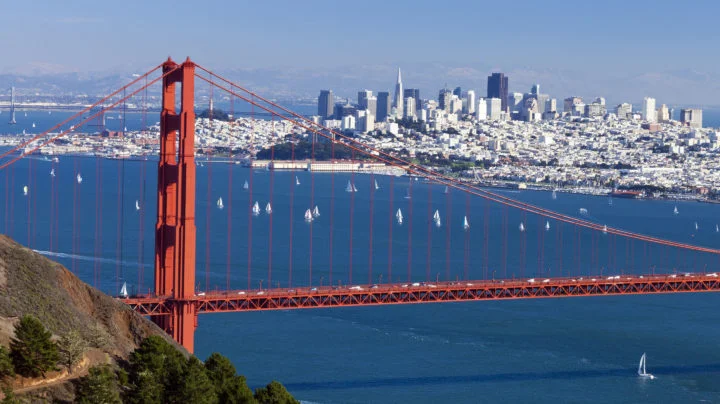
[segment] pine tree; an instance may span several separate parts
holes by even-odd
[[[189,358],[185,368],[185,371],[175,397],[170,397],[170,402],[183,403],[206,404],[214,404],[218,403],[218,398],[213,384],[208,377],[205,367],[195,356]]]
[[[261,404],[299,404],[299,401],[295,400],[289,392],[285,388],[283,385],[276,381],[273,381],[265,387],[257,389],[255,393],[255,399]]]
[[[0,379],[9,376],[14,376],[15,373],[12,361],[8,349],[3,346],[0,346]]]
[[[185,357],[176,349],[161,337],[157,336],[152,336],[145,339],[141,344],[130,356],[130,370],[129,379],[131,386],[130,399],[134,402],[168,402],[167,397],[177,395],[181,385],[186,363]]]
[[[42,375],[44,378],[47,371],[55,369],[59,359],[58,347],[51,339],[52,334],[46,330],[40,321],[36,318],[26,314],[15,327],[15,337],[11,339],[10,345],[11,351],[10,355],[16,372],[21,375],[27,377],[37,377]]]
[[[91,368],[88,375],[80,379],[76,395],[76,402],[84,404],[121,404],[117,379],[114,370],[108,365],[104,365]]]
[[[213,353],[205,362],[205,367],[208,373],[208,376],[215,386],[219,401],[222,403],[235,404],[251,404],[256,402],[250,389],[247,385],[246,380],[243,376],[236,375],[236,370],[229,359],[217,353]]]

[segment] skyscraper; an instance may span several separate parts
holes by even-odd
[[[331,90],[322,90],[318,98],[318,115],[326,119],[331,118],[334,114],[334,99],[333,94]]]
[[[466,103],[467,107],[467,113],[471,115],[475,113],[476,104],[475,97],[475,92],[472,90],[468,90],[467,95],[467,99]]]
[[[645,97],[643,100],[642,111],[642,115],[644,120],[648,122],[652,123],[657,121],[656,116],[656,99],[649,97]]]
[[[487,99],[495,98],[499,98],[501,101],[501,107],[502,111],[507,111],[508,103],[507,105],[508,95],[508,78],[502,73],[492,73],[491,76],[488,76],[487,94]]]
[[[376,120],[379,122],[385,121],[389,114],[391,110],[391,102],[389,96],[389,92],[378,92],[377,97]]]
[[[487,100],[487,120],[498,120],[501,118],[502,106],[502,101],[498,98],[491,98]]]
[[[404,118],[407,119],[413,119],[416,117],[416,113],[415,100],[413,97],[408,97],[403,101],[405,101],[405,105]]]
[[[401,119],[404,111],[403,106],[403,86],[401,76],[401,71],[398,67],[398,73],[393,102],[393,107],[396,112],[396,116]]]
[[[358,105],[361,110],[367,109],[367,102],[369,97],[372,97],[372,91],[368,90],[358,91]]]
[[[531,88],[531,94],[536,95],[538,95],[540,92],[540,85],[536,83]]]
[[[446,111],[449,111],[450,107],[450,102],[452,98],[452,93],[449,89],[445,88],[440,90],[438,99],[439,103],[439,109]]]
[[[477,118],[479,121],[484,120],[487,118],[487,111],[488,113],[486,100],[484,98],[480,98],[478,102],[477,111]]]
[[[462,96],[462,91],[461,87],[457,86],[453,91],[453,95],[455,95],[459,98],[463,97]]]
[[[684,125],[687,125],[694,128],[702,128],[702,109],[681,109],[680,115],[681,121]]]
[[[421,105],[419,94],[419,89],[404,89],[404,93],[403,93],[405,100],[409,97],[413,98],[415,100],[415,104],[414,104],[416,109],[420,109]]]

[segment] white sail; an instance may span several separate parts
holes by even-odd
[[[272,208],[270,202],[268,202],[265,209],[266,212],[269,216],[272,212]]]
[[[374,183],[375,190],[379,190],[380,188],[377,182],[377,180],[375,180]]]
[[[445,185],[444,194],[449,194],[449,188],[450,187],[446,186]]]
[[[296,185],[298,185],[299,187],[300,183],[299,179],[296,175],[295,179]]]
[[[77,177],[77,183],[80,184],[82,183],[83,179],[80,173],[78,173],[76,179]]]
[[[59,159],[58,157],[54,157],[52,160],[52,162],[57,163],[59,163]]]
[[[716,232],[720,232],[720,227],[717,223],[716,226]]]
[[[51,177],[55,177],[56,173],[55,175],[55,171],[53,167],[50,172]]]
[[[654,375],[647,373],[646,368],[646,353],[643,353],[643,354],[640,359],[638,367],[638,375],[645,378],[654,379]]]
[[[260,214],[260,210],[259,203],[256,201],[252,208],[252,213],[254,216],[258,216]]]
[[[468,230],[470,227],[469,223],[468,222],[467,216],[464,216],[463,223],[463,228],[464,230]]]
[[[139,200],[137,200],[136,199],[135,204],[136,211],[139,211],[140,209]]]
[[[675,215],[679,214],[679,212],[677,206],[675,206],[673,211],[673,215],[674,213]]]
[[[319,218],[320,214],[318,206],[316,205],[312,212],[313,217],[317,218],[318,216]]]
[[[124,282],[121,288],[120,292],[120,296],[124,298],[126,298],[128,297],[127,284],[128,283]]]
[[[519,229],[522,233],[523,232],[525,231],[525,227],[522,221],[519,225]]]
[[[306,222],[312,222],[313,220],[313,218],[312,213],[310,209],[307,209],[305,213],[304,218]]]
[[[579,211],[580,214],[583,215],[587,215],[588,212],[586,208],[580,208]]]
[[[354,188],[352,183],[348,180],[345,191],[349,193],[350,193],[354,192]]]
[[[545,230],[548,231],[550,230],[550,226],[549,221],[546,221]]]
[[[433,219],[437,227],[440,227],[441,225],[441,218],[438,210],[436,210],[433,216]]]
[[[26,197],[28,194],[28,187],[26,184],[23,188],[23,193]]]
[[[555,189],[553,189],[552,194],[552,198],[553,200],[557,199],[557,194]]]
[[[605,224],[603,227],[603,233],[606,234],[607,234],[607,227]]]
[[[699,228],[698,224],[696,221],[694,225],[695,226],[695,230],[698,230]]]
[[[357,189],[353,183],[352,185],[352,190],[353,192],[357,192]]]
[[[32,126],[33,129],[34,127],[35,129],[36,125],[33,121]]]
[[[219,197],[216,204],[218,208],[219,209],[223,209],[224,207],[223,201],[221,197]]]
[[[399,208],[396,213],[396,218],[399,225],[402,225],[403,219],[403,217],[401,209]]]
[[[243,189],[247,190],[249,188],[249,184],[247,180],[244,182]]]

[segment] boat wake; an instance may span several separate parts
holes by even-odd
[[[96,262],[111,264],[119,264],[123,266],[136,266],[139,264],[137,262],[133,262],[121,261],[114,259],[112,259],[97,257],[81,255],[64,253],[60,252],[53,252],[41,250],[32,250],[35,252],[44,256],[49,257],[75,259],[83,261]],[[143,263],[142,266],[145,267],[151,267],[151,265]]]

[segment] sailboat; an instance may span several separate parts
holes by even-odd
[[[33,121],[32,126],[33,129],[34,127],[35,129],[36,125]]]
[[[137,200],[136,199],[135,204],[136,211],[139,211],[140,209],[139,200]]]
[[[449,187],[447,186],[446,185],[443,193],[445,194],[449,194]]]
[[[396,213],[396,218],[399,225],[402,225],[403,221],[403,216],[400,208],[399,208]]]
[[[470,226],[468,222],[467,216],[464,216],[463,223],[463,229],[467,231],[470,227]]]
[[[310,209],[307,209],[304,215],[304,217],[305,221],[309,223],[313,221],[313,218],[312,213]]]
[[[80,184],[82,183],[83,179],[80,173],[78,173],[76,179],[77,177],[77,183]]]
[[[374,183],[375,190],[379,190],[380,188],[377,182],[377,180],[375,180]]]
[[[433,216],[433,219],[437,227],[440,227],[441,225],[441,218],[438,210],[436,210]]]
[[[296,176],[295,178],[295,182],[298,187],[300,184],[299,178]]]
[[[640,359],[638,370],[638,374],[640,377],[647,378],[651,379],[651,380],[655,378],[655,376],[646,372],[646,353],[643,353],[643,354]]]
[[[272,212],[272,208],[270,202],[268,202],[265,209],[266,212],[269,216]]]
[[[126,298],[128,297],[127,284],[128,283],[124,282],[121,288],[120,292],[120,296],[124,298]]]
[[[405,197],[403,198],[407,199],[411,199],[411,197],[410,188],[407,188]]]
[[[260,214],[260,210],[259,203],[256,201],[252,208],[252,212],[253,216],[257,216]]]
[[[247,190],[249,187],[248,181],[247,180],[244,182],[243,189]]]
[[[698,223],[696,222],[694,224],[696,232],[699,228]]]
[[[223,201],[221,197],[219,197],[216,204],[218,208],[222,210],[224,207]]]
[[[28,195],[28,187],[26,184],[23,188],[23,195],[26,196]]]
[[[605,224],[603,227],[603,234],[607,234],[607,227]]]
[[[55,171],[53,167],[50,172],[50,176],[53,177],[55,177]]]
[[[675,206],[673,212],[674,215],[680,214],[679,213],[677,206]]]
[[[524,232],[525,231],[525,227],[522,221],[519,225],[519,228],[520,232]]]
[[[546,221],[545,230],[548,231],[550,230],[550,226],[549,221]]]
[[[555,189],[553,189],[552,194],[552,199],[555,200],[557,199],[557,194]]]
[[[716,232],[720,232],[720,225],[719,227],[717,223],[716,225]]]
[[[312,212],[313,217],[316,218],[320,216],[320,214],[318,206],[316,205]]]
[[[357,190],[354,185],[354,184],[351,183],[351,181],[348,181],[345,191],[349,193],[357,192]]]

